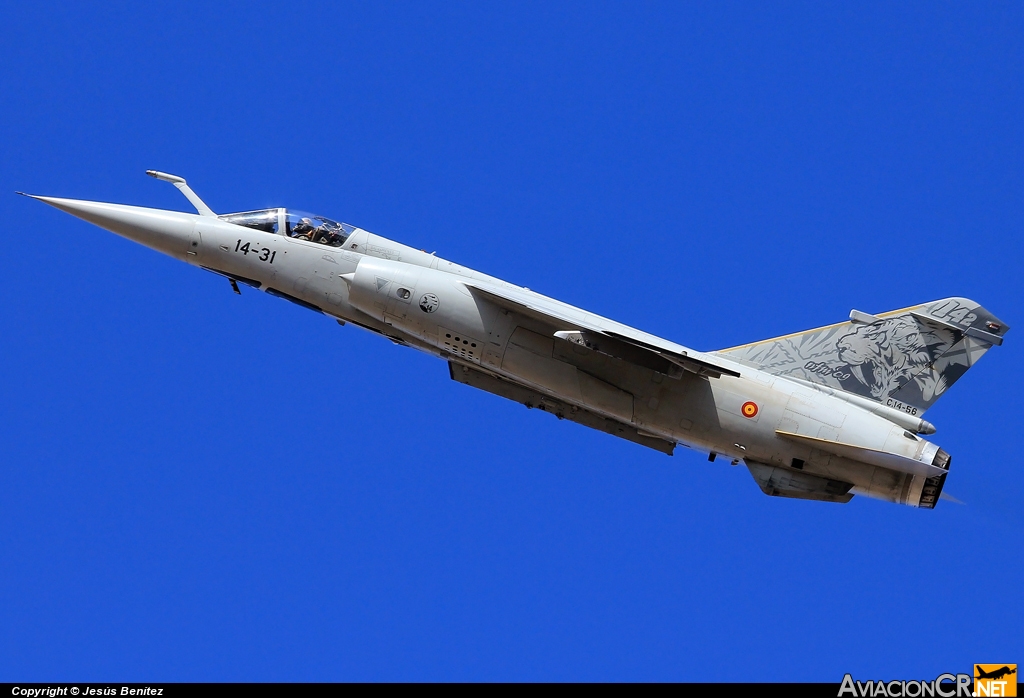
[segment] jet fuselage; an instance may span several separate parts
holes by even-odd
[[[352,226],[328,240],[286,235],[268,212],[269,229],[246,227],[218,217],[78,200],[35,197],[57,208],[168,255],[379,334],[448,361],[453,379],[671,454],[676,443],[747,466],[767,494],[841,502],[857,493],[912,506],[934,507],[949,465],[949,455],[917,434],[935,430],[913,409],[894,409],[871,399],[769,372],[721,353],[705,354]]]

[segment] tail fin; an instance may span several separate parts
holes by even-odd
[[[963,298],[949,298],[874,316],[854,310],[850,315],[850,321],[714,352],[758,367],[770,373],[797,378],[853,393],[904,411],[916,406],[918,415],[926,410],[994,345],[1000,345],[1009,328],[977,303]]]

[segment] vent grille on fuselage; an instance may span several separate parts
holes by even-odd
[[[480,341],[445,328],[439,328],[439,336],[442,346],[447,352],[453,356],[469,360],[475,362],[479,362],[483,345]]]

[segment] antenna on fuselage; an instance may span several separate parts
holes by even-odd
[[[147,170],[146,174],[152,177],[171,183],[183,193],[186,198],[190,201],[197,210],[199,215],[213,217],[217,216],[195,193],[187,184],[184,178],[174,175],[152,170]]]

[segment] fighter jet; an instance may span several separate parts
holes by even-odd
[[[283,207],[216,215],[180,177],[150,170],[149,175],[177,186],[196,209],[197,214],[46,196],[31,197],[141,244],[227,279],[236,293],[241,283],[443,359],[453,380],[670,455],[679,444],[745,466],[763,492],[771,496],[844,503],[857,494],[920,508],[936,507],[952,461],[948,453],[923,437],[936,431],[922,415],[994,345],[1001,345],[1009,327],[975,302],[958,296],[873,315],[853,309],[845,322],[736,347],[703,353],[344,223]]]

